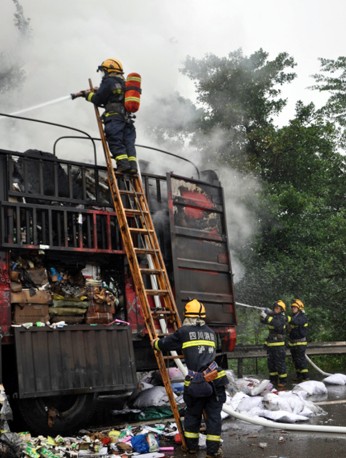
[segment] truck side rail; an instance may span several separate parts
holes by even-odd
[[[121,240],[115,212],[92,209],[80,209],[63,206],[54,207],[47,205],[31,204],[16,202],[0,202],[0,222],[1,246],[8,248],[16,248],[74,250],[82,250],[86,252],[112,253],[123,254]]]

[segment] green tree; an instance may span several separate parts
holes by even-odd
[[[282,298],[290,303],[294,296],[301,297],[313,311],[312,337],[320,339],[337,338],[339,330],[346,324],[342,310],[346,295],[346,271],[345,267],[346,255],[346,212],[345,203],[346,175],[345,158],[335,151],[335,131],[330,123],[324,123],[312,105],[304,106],[298,103],[296,116],[288,125],[278,130],[271,146],[265,165],[262,169],[263,187],[258,200],[262,204],[253,209],[261,223],[261,231],[248,247],[243,247],[238,254],[246,268],[246,275],[237,288],[244,302],[266,305],[276,298]]]
[[[320,73],[313,75],[316,83],[312,88],[318,90],[323,93],[327,93],[329,97],[326,103],[320,110],[323,115],[338,125],[339,129],[339,136],[340,144],[344,149],[346,145],[346,135],[345,131],[346,123],[346,56],[341,56],[336,59],[337,60],[320,58],[321,66]]]
[[[21,60],[17,58],[14,59],[8,55],[8,53],[4,51],[0,51],[0,93],[5,93],[20,86],[23,82],[25,78],[25,72],[20,64]],[[28,39],[31,34],[30,19],[26,18],[24,14],[23,8],[18,0],[12,0],[15,6],[14,23],[20,34],[21,38]]]
[[[239,171],[246,189],[248,172],[262,183],[251,195],[242,196],[242,201],[260,228],[254,238],[230,247],[245,268],[244,278],[236,285],[236,297],[241,303],[268,306],[276,299],[283,298],[289,305],[294,296],[302,298],[311,314],[313,339],[339,339],[339,330],[346,326],[343,305],[346,299],[346,211],[345,206],[346,172],[345,157],[337,152],[342,118],[342,90],[338,92],[339,104],[334,106],[334,112],[340,115],[337,127],[330,115],[333,99],[329,100],[324,109],[317,110],[313,104],[297,103],[295,117],[285,126],[279,129],[273,121],[287,103],[280,95],[281,85],[291,82],[295,75],[291,70],[295,65],[293,59],[283,52],[272,60],[268,60],[268,54],[261,49],[246,58],[239,49],[222,58],[211,55],[199,60],[189,57],[182,72],[195,82],[197,101],[194,107],[191,102],[184,104],[193,115],[193,121],[180,123],[178,132],[171,123],[168,129],[161,124],[161,133],[169,132],[169,137],[187,141],[204,154],[206,164],[209,160],[213,168],[219,165]],[[342,87],[343,73],[335,87]],[[345,61],[339,57],[339,70]],[[322,76],[318,81],[327,84]],[[258,326],[254,332],[258,338]],[[325,66],[324,71],[334,68]],[[326,90],[330,86],[320,86]]]
[[[254,167],[253,160],[263,153],[263,139],[272,129],[273,117],[280,113],[286,103],[280,96],[282,85],[291,81],[295,78],[295,74],[286,70],[295,67],[294,60],[285,53],[281,53],[273,60],[268,60],[268,54],[261,49],[246,58],[240,50],[231,53],[226,57],[221,58],[214,55],[208,55],[204,58],[199,60],[188,57],[182,72],[191,78],[195,83],[198,105],[201,109],[201,117],[199,121],[199,125],[193,140],[208,156],[212,155],[212,161],[216,157],[219,162],[243,169],[250,169]],[[207,137],[212,140],[205,145]],[[215,137],[219,137],[219,142],[215,141]],[[198,141],[202,137],[202,144]]]
[[[160,108],[160,119],[151,117],[155,124],[149,127],[159,141],[178,141],[180,146],[193,146],[203,155],[205,164],[215,166],[215,161],[222,166],[226,164],[244,170],[256,169],[256,158],[264,154],[268,139],[273,131],[273,119],[285,106],[286,100],[280,97],[281,86],[293,80],[296,75],[290,71],[295,65],[294,60],[285,53],[278,54],[273,60],[269,60],[267,53],[260,49],[248,57],[239,50],[232,52],[226,57],[220,57],[210,54],[201,59],[187,58],[181,72],[195,82],[197,97],[196,105],[176,94],[158,101]]]

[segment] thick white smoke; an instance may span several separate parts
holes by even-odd
[[[338,27],[336,23],[344,19],[345,3],[341,0],[334,3],[333,9],[310,0],[306,0],[303,8],[301,0],[293,0],[277,9],[277,2],[273,0],[263,2],[220,0],[216,4],[207,0],[177,0],[173,2],[158,0],[133,0],[129,2],[114,0],[80,0],[55,2],[44,0],[1,0],[0,55],[1,61],[25,70],[26,78],[21,88],[1,94],[1,111],[10,113],[62,97],[87,87],[89,77],[96,86],[100,80],[95,68],[106,58],[114,56],[122,60],[126,72],[137,71],[142,75],[143,87],[142,108],[137,117],[137,143],[167,149],[167,144],[154,144],[146,129],[148,117],[169,123],[175,121],[165,116],[166,112],[157,100],[177,92],[194,100],[193,83],[179,72],[187,55],[199,58],[210,52],[222,56],[242,47],[246,55],[262,47],[273,55],[285,50],[298,60],[298,68],[305,76],[318,71],[317,56],[336,58],[338,45],[343,46],[343,40],[337,37],[338,31],[343,34],[343,23]],[[238,177],[231,171],[222,170],[221,178],[226,190],[231,244],[248,239],[256,226],[243,205],[243,194],[259,185],[250,178]],[[72,135],[69,131],[59,130],[38,124],[34,130],[27,123],[0,119],[1,148],[21,151],[31,148],[51,151],[54,139],[60,135]],[[82,99],[78,99],[44,107],[25,116],[69,125],[87,131],[90,135],[98,136],[93,107]],[[160,171],[170,170],[191,176],[194,170],[188,165],[146,150],[140,150],[140,158],[154,163]],[[80,144],[71,140],[59,145],[58,154],[65,158],[92,161],[92,149],[84,142]],[[31,36],[23,36],[13,22],[18,5],[22,6],[25,18],[30,18]],[[205,165],[194,149],[183,147],[181,151],[171,151],[184,155],[201,167]],[[333,14],[333,33],[320,33],[322,20],[328,23],[328,14]],[[305,79],[301,87],[296,87],[293,105],[308,84]],[[249,187],[241,186],[245,181]],[[212,168],[210,161],[207,168]]]

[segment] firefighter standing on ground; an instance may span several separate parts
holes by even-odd
[[[292,302],[291,307],[292,315],[288,317],[289,327],[289,337],[288,344],[296,371],[296,377],[295,381],[300,381],[308,380],[309,375],[308,368],[308,363],[305,356],[307,345],[308,320],[304,310],[304,304],[300,299],[296,299]]]
[[[223,404],[226,400],[225,387],[228,381],[225,371],[219,368],[214,360],[216,355],[216,335],[205,323],[206,314],[204,305],[194,298],[185,305],[183,325],[175,333],[160,339],[156,339],[153,343],[153,348],[157,351],[182,351],[184,356],[188,372],[184,384],[184,399],[186,406],[184,421],[184,434],[188,453],[196,453],[198,449],[199,433],[202,417],[204,413],[206,425],[206,435],[207,458],[223,456],[220,448],[221,434],[221,412]],[[212,380],[207,382],[204,380]]]
[[[265,343],[267,351],[267,360],[270,382],[279,389],[285,387],[287,382],[286,360],[285,339],[286,328],[287,322],[287,318],[285,314],[286,310],[286,304],[281,300],[274,302],[273,311],[266,309],[262,311],[260,321],[268,326],[269,333]]]
[[[109,58],[102,62],[96,71],[101,71],[103,75],[100,86],[97,90],[89,91],[81,91],[81,95],[88,101],[99,107],[105,108],[102,118],[104,125],[104,131],[111,154],[116,161],[118,172],[137,174],[137,162],[135,145],[136,133],[133,117],[126,110],[124,105],[125,97],[125,81],[122,63],[117,59]],[[75,95],[74,98],[79,95]]]

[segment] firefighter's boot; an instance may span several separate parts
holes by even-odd
[[[129,173],[131,168],[130,164],[128,160],[129,159],[121,159],[116,161],[117,167],[116,171],[119,173]]]
[[[136,160],[130,160],[129,163],[129,168],[130,166],[129,173],[134,175],[138,173],[138,169]]]
[[[196,455],[198,452],[198,450],[192,449],[190,449],[185,446],[181,446],[182,451],[185,453],[192,455]]]
[[[223,458],[223,452],[221,448],[220,447],[216,454],[208,454],[207,453],[206,458]]]

